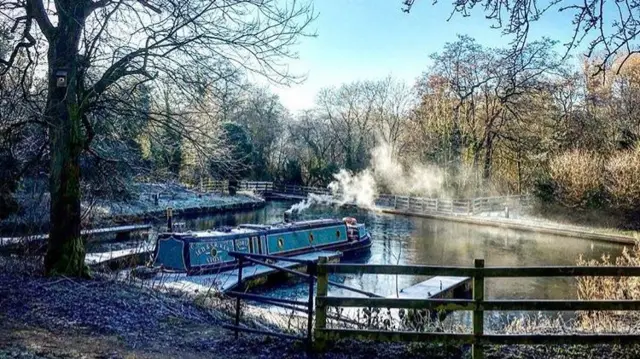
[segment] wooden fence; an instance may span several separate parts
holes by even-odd
[[[227,181],[223,181],[207,179],[208,180],[202,180],[198,186],[198,190],[203,193],[227,193],[229,185]]]
[[[527,299],[523,300],[486,300],[484,294],[485,278],[606,276],[640,276],[640,267],[484,267],[484,260],[476,258],[474,267],[459,267],[403,265],[327,264],[326,258],[320,258],[318,269],[318,287],[316,299],[316,320],[314,336],[314,344],[320,351],[327,341],[349,338],[383,341],[426,341],[451,344],[472,344],[472,358],[477,359],[483,357],[483,345],[494,344],[636,344],[640,342],[640,334],[565,334],[561,335],[533,334],[520,335],[486,334],[484,328],[484,311],[549,311],[640,310],[640,300],[596,300],[592,301]],[[463,299],[426,299],[338,297],[328,296],[328,276],[333,273],[348,274],[357,273],[399,275],[415,275],[432,276],[439,275],[469,277],[473,278],[473,296],[471,300]],[[455,311],[472,311],[472,333],[417,332],[349,329],[334,329],[326,327],[328,307],[397,308]]]
[[[326,195],[330,195],[333,193],[327,188],[316,187],[308,186],[286,185],[284,184],[274,184],[274,191],[280,193],[288,194],[305,195],[311,194]]]
[[[239,189],[252,191],[260,193],[272,192],[274,188],[274,183],[265,181],[241,181],[239,184]]]
[[[503,211],[507,208],[514,209],[530,207],[531,203],[530,195],[501,196],[493,197],[485,197],[470,199],[451,199],[429,198],[408,196],[388,195],[383,194],[376,198],[376,205],[417,213],[428,213],[448,215],[467,215],[484,213],[488,212]]]
[[[474,199],[454,199],[432,198],[402,195],[380,194],[375,200],[376,205],[403,211],[418,213],[427,213],[447,215],[468,215],[499,211],[503,211],[507,208],[516,209],[529,207],[532,201],[530,195],[517,195],[473,198]],[[282,184],[264,181],[241,181],[238,187],[242,190],[249,190],[261,193],[278,193],[305,196],[310,194],[325,195],[340,195],[340,193],[333,193],[328,188]],[[228,181],[213,181],[209,179],[200,183],[200,192],[215,192],[224,193],[228,192]]]

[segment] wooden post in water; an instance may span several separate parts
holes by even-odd
[[[475,303],[475,309],[473,312],[473,321],[472,319],[473,327],[474,343],[472,346],[472,359],[483,359],[483,349],[481,344],[478,344],[479,339],[483,336],[484,326],[484,320],[483,316],[484,312],[480,308],[480,307],[484,299],[484,274],[482,270],[484,267],[484,259],[475,259],[474,265],[477,270],[473,278],[473,299]]]
[[[327,309],[324,302],[316,301],[316,319],[313,346],[316,351],[321,351],[325,348],[326,342],[322,330],[326,328],[326,319]],[[326,297],[328,292],[328,274],[325,266],[328,262],[328,257],[319,257],[317,269],[318,276],[317,293],[317,297]]]

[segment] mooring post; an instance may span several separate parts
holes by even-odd
[[[327,309],[323,301],[317,299],[316,304],[316,316],[315,329],[313,345],[316,351],[320,351],[324,350],[326,342],[323,331],[326,327],[326,319]],[[318,283],[317,286],[317,298],[326,297],[328,292],[328,274],[325,266],[328,262],[328,257],[319,257],[318,261],[317,270]]]
[[[475,259],[474,265],[476,270],[473,280],[473,298],[475,306],[473,313],[473,328],[474,342],[472,346],[472,359],[483,359],[483,350],[482,346],[479,342],[483,335],[484,324],[483,311],[481,308],[484,297],[484,274],[483,270],[484,266],[484,259]]]
[[[168,207],[166,208],[167,226],[167,231],[169,232],[173,232],[172,215],[172,207]]]
[[[241,309],[240,304],[240,297],[236,297],[236,301],[235,330],[235,338],[238,339],[239,335],[240,317],[240,313]],[[242,291],[242,279],[243,265],[244,259],[241,255],[238,259],[238,274],[237,291],[240,292]]]
[[[312,334],[313,328],[313,309],[314,295],[315,277],[317,274],[317,264],[314,262],[310,262],[308,266],[309,282],[308,310],[307,337],[307,348],[308,352],[312,352],[313,340]]]

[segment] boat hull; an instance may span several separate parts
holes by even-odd
[[[368,251],[371,245],[371,237],[362,224],[355,226],[350,226],[341,221],[327,220],[320,220],[278,225],[273,227],[261,226],[247,226],[228,233],[217,232],[169,233],[159,235],[154,254],[154,264],[167,271],[185,272],[190,275],[210,273],[225,270],[237,266],[237,260],[228,252],[238,252],[287,257],[318,251],[339,251],[346,257],[357,256]]]

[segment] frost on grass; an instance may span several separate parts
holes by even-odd
[[[84,198],[82,203],[84,222],[90,222],[134,216],[153,215],[162,216],[167,207],[171,207],[176,210],[189,209],[224,209],[238,205],[264,203],[264,199],[254,192],[238,192],[234,197],[223,193],[201,193],[193,191],[178,183],[136,183],[131,185],[131,193],[127,199],[97,198]],[[50,195],[45,192],[38,193],[22,193],[16,194],[22,210],[3,221],[3,228],[16,228],[22,233],[41,233],[46,231],[45,221],[49,218],[49,207]]]

